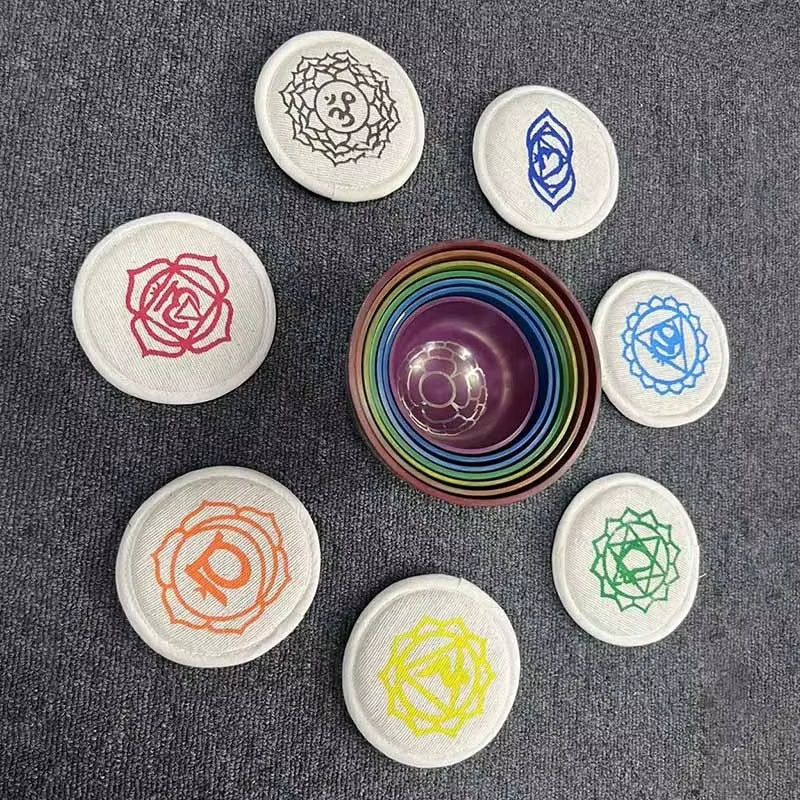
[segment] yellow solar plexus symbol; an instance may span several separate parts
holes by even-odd
[[[454,738],[467,722],[483,713],[486,693],[495,676],[488,660],[486,639],[471,632],[461,618],[439,620],[425,616],[408,632],[395,637],[391,646],[388,661],[378,676],[387,690],[388,700],[387,714],[402,720],[417,737],[438,732]]]

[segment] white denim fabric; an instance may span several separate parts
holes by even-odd
[[[176,212],[154,215],[127,223],[108,234],[92,249],[80,268],[73,293],[73,322],[76,335],[90,361],[104,378],[126,393],[146,400],[174,404],[190,404],[214,399],[238,387],[261,365],[271,346],[276,324],[275,302],[271,284],[262,261],[244,241],[218,223],[194,215]]]

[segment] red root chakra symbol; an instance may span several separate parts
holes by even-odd
[[[144,356],[153,355],[176,358],[187,352],[200,354],[230,340],[230,329],[234,310],[226,296],[230,287],[228,280],[218,264],[217,257],[183,253],[174,260],[156,259],[139,268],[128,271],[129,280],[126,297],[126,307],[132,315],[130,328]]]

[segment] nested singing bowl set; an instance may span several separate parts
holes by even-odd
[[[580,454],[594,426],[601,393],[599,359],[591,327],[578,301],[551,271],[523,253],[501,245],[477,241],[441,243],[408,256],[385,273],[365,299],[354,326],[349,353],[349,390],[362,433],[382,461],[397,475],[425,493],[456,503],[474,506],[504,505],[534,494],[557,480]]]

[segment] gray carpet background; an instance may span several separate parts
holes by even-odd
[[[0,562],[0,798],[346,798],[721,800],[800,797],[800,674],[797,342],[800,140],[800,10],[795,2],[479,2],[475,0],[330,2],[3,0],[0,4],[0,223],[2,547]],[[499,510],[465,510],[426,498],[393,478],[363,445],[348,412],[345,384],[346,343],[357,309],[373,281],[396,259],[436,240],[477,236],[519,247],[555,269],[592,314],[603,293],[618,277],[638,269],[669,269],[695,283],[714,302],[727,326],[731,349],[730,382],[719,407],[694,425],[672,430],[645,429],[623,418],[605,399],[588,450],[560,482],[533,500]],[[317,599],[295,634],[265,656],[241,667],[202,672],[168,662],[147,648],[128,625],[115,596],[113,562],[126,521],[151,492],[190,469],[228,463],[259,469],[285,483],[304,501],[319,527],[323,564]],[[139,216],[173,209],[206,215],[233,229],[262,256],[274,284],[279,318],[275,346],[254,378],[228,396],[197,407],[162,407],[124,396],[95,373],[74,339],[70,319],[71,286],[85,253],[113,227]],[[494,744],[459,766],[425,772],[398,765],[371,748],[348,719],[340,692],[340,663],[351,625],[371,597],[396,579],[436,570],[467,577],[500,601],[517,629],[523,665],[518,699]],[[427,142],[420,166],[407,185],[387,199],[359,205],[335,204],[302,190],[276,167],[259,137],[251,104],[261,64],[287,37],[321,27],[363,35],[398,58],[415,82],[427,115]],[[702,550],[701,581],[695,608],[672,637],[644,649],[624,650],[592,640],[572,623],[555,595],[549,567],[553,531],[570,498],[591,479],[624,469],[660,480],[681,499],[695,522]],[[580,98],[604,120],[619,150],[619,202],[601,228],[574,242],[550,243],[526,237],[503,223],[483,200],[471,167],[471,136],[482,109],[500,92],[525,82],[552,85]]]

